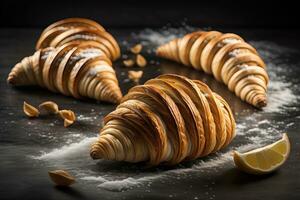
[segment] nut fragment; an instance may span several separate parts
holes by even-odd
[[[124,59],[123,64],[127,67],[132,67],[135,63],[133,60],[129,59],[125,60]]]
[[[138,83],[143,74],[143,71],[128,71],[128,78],[137,83]]]
[[[131,51],[131,52],[135,54],[139,54],[140,53],[142,49],[142,45],[141,44],[137,44],[129,50]]]
[[[55,102],[51,101],[46,101],[39,105],[40,110],[43,112],[44,112],[51,114],[57,114],[59,111],[58,106]]]
[[[38,109],[24,101],[23,108],[24,113],[29,117],[38,117],[40,113],[38,110]]]
[[[64,121],[64,127],[67,127],[73,124],[74,122],[74,121],[66,119]]]
[[[147,61],[146,60],[142,55],[138,54],[136,58],[136,62],[139,67],[145,67],[147,65]]]
[[[69,110],[60,110],[59,112],[60,116],[64,119],[64,127],[67,127],[74,123],[74,122],[76,119],[76,117],[73,111]]]
[[[48,173],[51,179],[56,185],[61,186],[69,186],[74,183],[75,183],[75,178],[66,171],[62,170],[56,170],[52,171],[49,171]]]

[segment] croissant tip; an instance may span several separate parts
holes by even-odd
[[[157,56],[160,56],[162,52],[161,47],[158,47],[155,52]]]
[[[255,104],[255,107],[260,108],[260,109],[266,106],[267,105],[267,101],[264,97],[264,99],[257,100],[259,101]]]
[[[123,97],[118,95],[114,97],[113,96],[112,101],[115,103],[120,103],[122,98]]]
[[[15,76],[11,75],[9,75],[7,79],[7,83],[13,85],[15,84]]]
[[[90,151],[90,155],[93,160],[99,159],[103,158],[103,155],[100,153],[102,152],[100,147],[97,145],[99,143],[95,143],[92,147]]]
[[[95,152],[97,151],[92,151],[91,150],[90,155],[93,160],[99,159],[99,157],[97,153]]]
[[[121,92],[117,92],[113,94],[111,99],[109,100],[113,103],[118,104],[121,102],[122,97],[122,93]]]

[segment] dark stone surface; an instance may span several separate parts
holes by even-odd
[[[269,175],[259,177],[247,175],[236,170],[231,162],[205,170],[193,171],[189,173],[176,174],[167,176],[163,181],[159,179],[151,181],[151,183],[120,192],[114,192],[98,188],[96,183],[88,184],[84,181],[78,180],[76,185],[68,189],[55,188],[49,180],[47,172],[52,169],[64,167],[72,172],[79,169],[83,171],[93,171],[95,176],[98,174],[116,177],[143,176],[147,174],[159,175],[173,169],[162,167],[151,169],[144,169],[143,166],[123,163],[97,162],[90,159],[87,151],[73,159],[61,160],[59,162],[43,161],[32,159],[32,155],[40,155],[40,151],[50,151],[68,144],[69,135],[80,134],[78,138],[71,141],[71,143],[80,142],[82,135],[89,137],[96,136],[101,124],[101,118],[114,109],[115,105],[98,102],[92,100],[82,101],[49,92],[36,87],[13,88],[6,84],[6,78],[12,66],[26,55],[31,55],[34,50],[34,45],[40,31],[35,29],[0,29],[0,199],[112,199],[239,199],[286,199],[293,200],[300,199],[300,169],[299,118],[300,114],[298,101],[292,105],[296,109],[278,113],[261,113],[258,120],[271,119],[276,122],[284,122],[275,130],[288,132],[292,147],[291,154],[286,164],[278,171]],[[163,61],[158,65],[150,65],[143,69],[144,73],[141,83],[162,73],[177,73],[202,80],[206,82],[229,102],[236,116],[238,124],[243,122],[244,117],[253,115],[261,112],[241,101],[231,93],[221,84],[215,81],[209,76],[170,62]],[[29,120],[23,114],[22,107],[24,99],[35,106],[44,101],[51,100],[57,102],[60,107],[74,110],[77,115],[92,116],[95,120],[91,121],[80,120],[68,129],[64,128],[62,120],[52,116]],[[268,40],[280,45],[298,50],[300,46],[299,31],[273,30],[255,30],[238,29],[225,31],[233,31],[252,41]],[[281,73],[296,86],[295,93],[299,96],[300,71],[299,67],[300,59],[298,51],[285,60],[289,69]],[[127,69],[120,67],[120,60],[115,65],[122,90],[124,94],[133,84],[129,82],[125,82]],[[119,41],[128,40],[132,30],[116,29],[111,31]],[[174,168],[190,169],[194,163],[185,163]],[[236,146],[243,144],[243,139],[238,137],[231,145]],[[148,59],[160,60],[149,55]],[[294,123],[294,126],[286,126],[287,123]],[[267,124],[266,129],[273,125]],[[216,157],[212,155],[208,159]]]

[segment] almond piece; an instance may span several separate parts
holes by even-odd
[[[142,49],[142,45],[140,44],[136,44],[134,47],[130,48],[130,51],[135,54],[139,54],[140,53]]]
[[[55,170],[53,171],[49,171],[48,173],[52,181],[58,186],[69,186],[74,183],[75,183],[75,178],[66,171],[62,170]]]
[[[55,102],[51,101],[48,101],[44,102],[39,105],[39,109],[43,112],[45,112],[49,114],[57,114],[59,111],[58,106]]]
[[[124,66],[128,67],[132,67],[135,63],[133,60],[129,59],[123,61]]]
[[[146,60],[142,55],[138,54],[136,58],[136,62],[139,67],[145,67],[147,65],[147,61]]]
[[[60,110],[59,113],[62,119],[64,119],[64,127],[67,127],[74,123],[74,122],[76,119],[76,117],[73,111],[69,110]]]
[[[73,124],[74,122],[74,121],[66,119],[64,119],[64,127],[67,127]]]
[[[143,74],[143,71],[128,71],[128,78],[133,81],[137,83],[138,83]]]
[[[38,109],[24,101],[23,106],[23,110],[25,114],[29,117],[38,117],[40,113],[38,110]]]

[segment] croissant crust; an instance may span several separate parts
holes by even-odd
[[[54,92],[58,92],[68,96],[72,96],[76,98],[88,97],[93,99],[115,103],[119,103],[122,97],[115,71],[112,67],[112,60],[118,59],[120,52],[118,44],[110,34],[106,32],[102,26],[91,20],[78,18],[71,18],[56,22],[45,29],[37,43],[37,50],[32,56],[26,57],[14,66],[7,78],[8,83],[16,86],[27,85],[38,85],[46,88]]]
[[[208,86],[201,82],[196,80],[191,80],[182,76],[167,74],[148,81],[143,85],[140,85],[130,89],[129,93],[123,98],[120,105],[112,112],[105,117],[105,125],[100,132],[99,139],[91,146],[91,157],[95,159],[103,158],[106,159],[131,162],[138,162],[145,161],[152,165],[156,165],[163,163],[173,165],[185,160],[193,160],[197,158],[205,156],[227,146],[235,136],[235,122],[230,108],[224,99],[210,90]]]
[[[239,36],[235,34],[229,33],[224,34],[216,31],[211,31],[207,32],[203,31],[199,31],[188,34],[181,38],[175,39],[166,44],[159,46],[156,52],[158,56],[172,60],[205,72],[214,76],[217,80],[226,84],[231,91],[232,91],[243,100],[256,107],[260,108],[266,106],[267,102],[267,97],[266,92],[269,79],[268,75],[266,71],[265,64],[253,47],[247,43]]]

